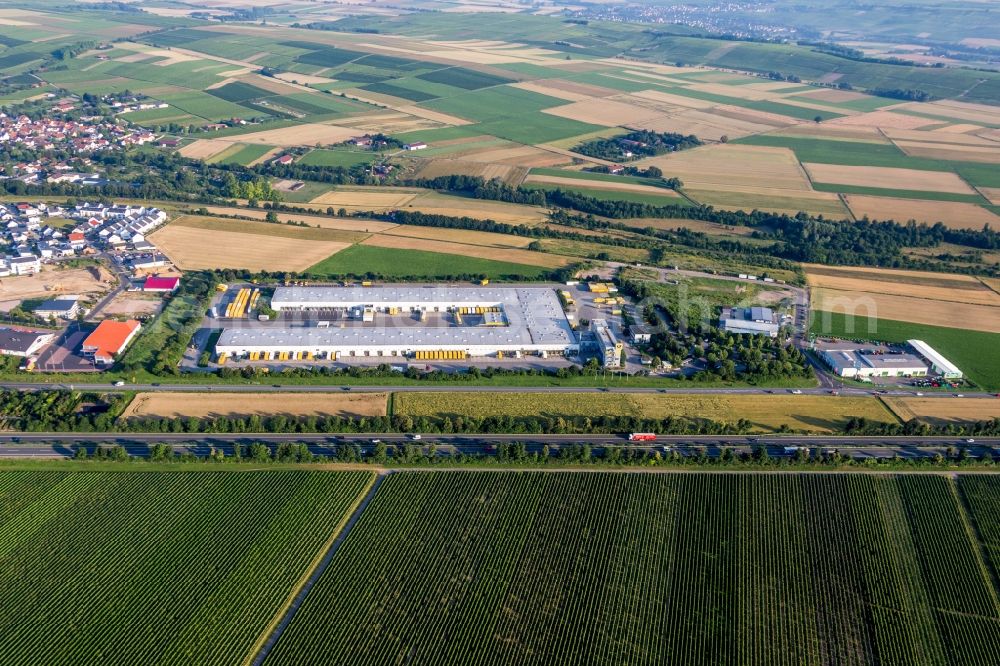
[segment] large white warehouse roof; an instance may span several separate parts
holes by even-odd
[[[916,339],[913,339],[906,342],[931,364],[934,370],[947,377],[962,377],[962,371],[953,364],[924,341]]]

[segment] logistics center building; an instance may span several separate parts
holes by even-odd
[[[252,360],[371,357],[415,357],[419,359],[460,359],[468,356],[517,355],[524,353],[543,355],[569,355],[579,353],[579,344],[553,289],[534,287],[493,287],[473,288],[453,287],[381,286],[377,287],[281,287],[276,289],[271,301],[271,308],[282,313],[293,312],[309,313],[319,318],[291,325],[266,325],[224,329],[216,346],[218,354],[233,358],[248,357]],[[445,323],[431,313],[451,313],[452,322]],[[336,322],[323,321],[326,312]],[[352,320],[349,325],[339,323],[341,319]]]

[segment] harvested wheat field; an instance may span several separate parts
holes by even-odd
[[[305,146],[310,147],[318,144],[335,144],[340,143],[356,135],[356,131],[350,128],[333,125],[314,123],[307,123],[288,127],[261,131],[238,135],[231,137],[232,141],[279,146]]]
[[[866,217],[877,220],[893,220],[904,223],[912,219],[919,223],[933,224],[939,221],[951,229],[981,229],[986,223],[1000,229],[1000,217],[986,209],[972,203],[906,199],[860,195],[845,195],[845,200],[856,218]]]
[[[513,166],[526,168],[559,166],[569,161],[561,152],[544,149],[533,146],[523,146],[517,145],[513,147],[489,148],[463,155],[463,160],[474,162],[497,164],[507,164]]]
[[[671,189],[628,182],[618,182],[603,180],[593,180],[567,177],[531,174],[526,177],[524,183],[540,183],[566,186],[570,188],[577,187],[585,187],[603,190],[644,193],[667,197],[680,197],[677,193]]]
[[[967,145],[937,142],[909,141],[896,140],[895,144],[909,156],[933,159],[964,161],[971,161],[1000,164],[1000,145]]]
[[[402,207],[413,200],[421,191],[390,191],[368,190],[336,189],[316,197],[309,203],[370,210]]]
[[[899,168],[836,165],[812,163],[804,163],[803,165],[814,182],[830,184],[879,188],[886,189],[941,192],[963,194],[975,194],[971,187],[955,173]]]
[[[151,239],[180,269],[189,270],[223,268],[276,271],[302,271],[352,244],[347,242],[313,240],[284,237],[263,237],[260,233],[228,231],[187,226],[175,222],[167,225],[151,235]],[[297,228],[266,224],[264,226],[293,230]]]
[[[752,422],[756,431],[774,431],[784,424],[795,430],[825,433],[838,430],[852,417],[862,417],[879,422],[895,422],[895,417],[875,398],[808,395],[711,395],[675,394],[667,395],[645,394],[501,393],[452,392],[444,393],[421,392],[397,394],[394,398],[394,413],[412,416],[442,417],[474,413],[481,417],[496,416],[543,416],[576,419],[604,416],[628,416],[662,419],[670,416],[733,422],[743,418]]]
[[[429,193],[420,196],[408,204],[406,208],[430,214],[439,214],[454,217],[469,217],[477,219],[490,219],[501,223],[535,225],[548,219],[548,210],[542,207],[485,200],[472,200],[460,197],[437,193]]]
[[[941,131],[951,126],[932,131],[910,130],[885,130],[883,134],[894,142],[901,141],[907,141],[945,144],[950,145],[963,145],[987,147],[998,147],[997,142],[984,137],[973,134],[954,134]]]
[[[571,258],[529,250],[510,248],[498,248],[443,241],[382,234],[376,234],[360,244],[364,245],[396,249],[417,250],[472,257],[551,268],[559,267],[570,263]]]
[[[846,116],[828,121],[824,124],[830,125],[874,127],[888,129],[915,129],[941,123],[936,120],[882,110],[851,116]]]
[[[544,113],[585,123],[610,127],[622,125],[639,124],[656,119],[664,115],[663,111],[643,107],[612,99],[593,99],[542,110]]]
[[[751,211],[755,209],[794,216],[800,211],[835,219],[846,219],[850,216],[837,194],[820,192],[797,192],[785,190],[766,190],[759,188],[741,188],[734,186],[727,190],[720,187],[704,190],[685,187],[685,194],[690,198],[700,203],[727,210],[738,210]]]
[[[875,268],[804,265],[807,281],[810,287],[891,295],[915,297],[933,301],[941,301],[1000,307],[1000,296],[975,277],[967,275]]]
[[[655,90],[645,90],[631,93],[632,96],[664,103],[674,106],[686,108],[699,109],[703,110],[713,108],[717,103],[696,98],[673,94]]]
[[[591,100],[594,96],[566,90],[561,90],[552,86],[547,85],[545,81],[532,81],[530,82],[522,82],[511,84],[511,87],[517,88],[528,91],[571,102],[579,102]],[[615,91],[610,91],[613,95]]]
[[[320,215],[312,215],[297,213],[277,213],[279,222],[305,222],[311,227],[318,227],[324,229],[371,233],[383,231],[396,227],[395,223],[355,218],[339,218]],[[208,212],[215,215],[236,215],[253,218],[259,220],[265,220],[269,211],[218,206],[206,206]]]
[[[993,398],[959,399],[955,398],[907,397],[886,397],[884,400],[891,410],[902,420],[906,421],[915,418],[936,425],[945,425],[951,423],[973,422],[1000,418],[1000,400]]]
[[[182,156],[192,159],[198,159],[205,160],[226,150],[232,148],[233,142],[217,139],[199,139],[180,148],[178,151]]]
[[[947,117],[962,121],[986,125],[1000,125],[1000,109],[994,106],[967,103],[950,100],[939,100],[934,102],[922,103],[910,103],[900,108],[906,108],[913,111]]]
[[[980,187],[979,190],[981,194],[989,200],[992,204],[996,205],[1000,205],[1000,188],[990,188]]]
[[[119,418],[125,420],[136,418],[203,418],[249,416],[253,415],[268,416],[279,414],[291,417],[326,416],[356,417],[365,416],[383,416],[387,412],[387,393],[353,393],[349,394],[319,393],[285,394],[278,398],[268,394],[236,393],[154,392],[137,394]]]
[[[753,122],[725,116],[712,111],[688,110],[659,117],[651,121],[644,122],[639,128],[659,132],[674,132],[684,134],[694,134],[703,140],[718,141],[724,136],[730,139],[735,139],[767,131],[773,129],[772,125]]]
[[[646,167],[654,165],[662,169],[665,174],[678,177],[684,182],[686,187],[694,189],[714,189],[766,193],[779,193],[783,191],[811,192],[811,184],[791,149],[729,144],[720,144],[701,147],[664,156],[653,157],[635,162],[637,166]]]
[[[449,159],[432,159],[424,163],[414,177],[429,179],[449,175],[464,175],[481,177],[487,180],[497,178],[512,184],[519,183],[526,173],[525,169],[509,164],[499,164]]]
[[[811,307],[816,310],[848,314],[945,327],[955,327],[958,322],[964,329],[991,332],[1000,331],[1000,306],[983,305],[880,293],[866,291],[823,288],[812,288],[811,293]]]

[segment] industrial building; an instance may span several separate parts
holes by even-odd
[[[104,320],[98,326],[83,342],[81,350],[84,355],[93,358],[96,364],[110,365],[115,362],[115,357],[123,351],[139,331],[141,327],[139,322],[135,320],[128,320],[124,322],[109,320]]]
[[[896,377],[912,377],[927,376],[929,367],[916,355],[904,352],[887,352],[879,350],[831,349],[818,350],[822,359],[838,376],[849,378]]]
[[[930,364],[930,368],[936,373],[947,379],[961,379],[963,375],[962,371],[922,340],[913,339],[907,341],[907,344],[916,351],[916,353]]]
[[[15,328],[0,328],[0,355],[20,357],[30,357],[50,342],[55,338],[55,333]]]
[[[595,319],[591,321],[591,331],[596,339],[599,357],[603,366],[607,368],[616,368],[621,367],[621,357],[623,349],[623,344],[615,335],[609,326],[607,321],[603,319]]]
[[[728,332],[747,334],[760,334],[777,337],[780,327],[778,317],[771,308],[763,307],[732,307],[723,309],[720,319],[720,328]]]
[[[71,319],[75,318],[80,311],[79,304],[80,297],[76,295],[67,295],[51,300],[45,301],[35,308],[33,312],[37,316],[44,319],[54,318]]]
[[[300,312],[316,317],[294,325],[262,324],[224,329],[215,347],[220,359],[245,357],[251,360],[338,359],[373,357],[409,357],[424,360],[456,360],[476,356],[571,355],[579,352],[578,342],[554,290],[536,287],[423,287],[402,285],[373,287],[278,287],[271,299],[271,308],[281,313]],[[432,313],[450,313],[451,322],[444,322]]]

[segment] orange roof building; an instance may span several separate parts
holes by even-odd
[[[84,355],[93,357],[96,363],[108,365],[113,363],[116,355],[123,351],[139,331],[141,327],[140,323],[134,319],[123,322],[104,320],[98,326],[83,342],[82,351]]]

